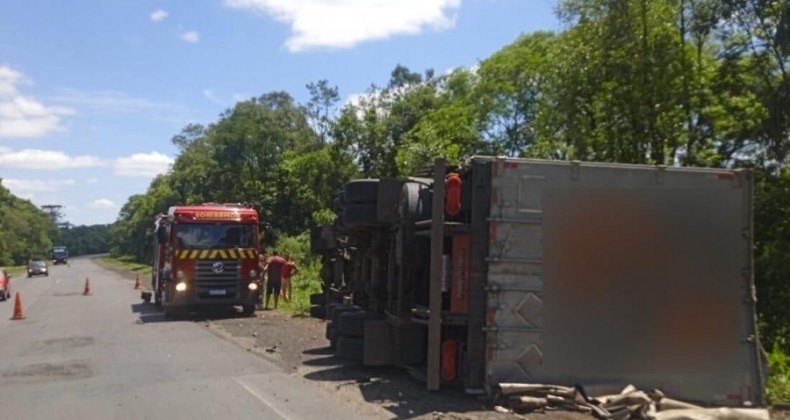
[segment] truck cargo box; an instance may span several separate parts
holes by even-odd
[[[506,382],[573,384],[631,383],[642,389],[658,388],[670,395],[710,404],[734,405],[763,403],[763,388],[756,325],[752,265],[752,175],[749,171],[658,167],[512,159],[475,158],[473,166],[490,168],[490,199],[487,255],[485,349],[485,381],[488,386]]]

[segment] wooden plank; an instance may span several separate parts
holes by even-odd
[[[427,390],[439,390],[440,386],[441,314],[442,300],[442,288],[444,229],[445,167],[445,162],[443,158],[435,159],[434,168],[433,201],[433,210],[431,230],[429,308],[427,370]]]

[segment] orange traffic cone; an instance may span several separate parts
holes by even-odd
[[[85,296],[89,296],[92,295],[89,279],[87,278],[86,278],[84,291],[83,295]]]
[[[23,312],[22,306],[21,299],[19,292],[15,292],[15,301],[13,313],[11,320],[20,320],[25,319]]]
[[[139,274],[137,274],[135,283],[134,288],[135,290],[142,289],[142,285],[141,283]]]

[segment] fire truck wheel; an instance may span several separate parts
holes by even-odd
[[[254,316],[255,311],[256,307],[254,303],[249,305],[242,305],[242,315],[247,317]]]
[[[347,182],[344,187],[344,198],[347,203],[375,203],[377,200],[379,179],[359,179]]]
[[[363,225],[373,225],[377,223],[377,207],[375,203],[355,204],[348,204],[343,210],[343,222],[346,226]]]
[[[382,319],[382,316],[378,314],[367,312],[345,312],[339,317],[339,321],[337,327],[341,335],[346,336],[356,336],[361,337],[364,333],[364,323],[369,320],[375,320]]]
[[[177,309],[171,306],[165,306],[163,309],[163,313],[165,318],[170,319],[176,319],[180,315],[180,311]]]
[[[335,356],[343,360],[361,362],[363,358],[363,347],[364,343],[362,338],[345,336],[341,335],[337,340],[335,351]]]

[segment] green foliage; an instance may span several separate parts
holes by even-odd
[[[28,259],[39,258],[48,258],[49,251],[52,246],[51,234],[57,230],[50,217],[27,200],[20,199],[9,192],[2,184],[0,178],[0,266],[26,264]]]
[[[290,256],[297,264],[299,269],[296,275],[292,277],[293,299],[289,302],[283,302],[282,307],[288,311],[296,315],[304,315],[309,312],[310,304],[309,298],[310,294],[321,292],[320,270],[321,268],[320,259],[310,252],[310,236],[309,231],[295,236],[282,238],[278,243],[277,250],[282,256]]]
[[[774,342],[772,350],[768,357],[770,371],[766,385],[767,396],[769,403],[790,403],[790,357],[786,352],[786,348],[783,347],[784,340]]]
[[[131,256],[125,256],[123,257],[105,257],[99,258],[100,262],[108,265],[114,267],[139,273],[144,276],[149,276],[152,271],[152,266],[149,264],[142,264],[135,261]]]
[[[110,225],[93,225],[91,226],[80,226],[60,231],[56,244],[67,247],[70,256],[74,256],[100,254],[109,252],[110,242]]]

